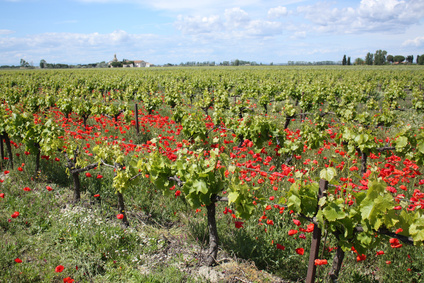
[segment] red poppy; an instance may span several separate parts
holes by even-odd
[[[92,177],[92,175],[88,172],[84,174],[87,176],[85,177]]]
[[[5,194],[3,193],[1,193],[0,196],[0,198],[4,198]]]
[[[392,248],[398,248],[402,247],[402,244],[400,244],[399,240],[395,238],[391,238],[389,241],[391,245]]]
[[[311,223],[307,225],[307,228],[305,232],[309,233],[313,232],[314,228],[314,224],[312,223]]]
[[[55,268],[55,272],[59,273],[63,271],[64,270],[64,266],[63,265],[59,265]]]
[[[404,229],[400,228],[398,229],[397,229],[395,233],[397,234],[403,232],[403,230]]]
[[[66,277],[68,278],[64,278],[63,281],[65,283],[73,283],[74,281],[75,280],[70,277]]]
[[[19,167],[18,166],[18,171],[22,172],[23,170],[23,168]]]
[[[383,255],[384,253],[384,251],[378,251],[377,250],[376,255]]]
[[[296,226],[300,226],[301,224],[301,222],[299,220],[295,219],[293,219],[293,222]]]
[[[280,244],[276,244],[277,249],[284,250],[285,250],[285,246],[284,246]]]
[[[46,188],[48,191],[52,191],[53,190],[50,186],[46,186]]]
[[[297,254],[302,255],[304,254],[304,249],[302,248],[297,248],[296,251]]]
[[[320,265],[324,265],[328,264],[328,261],[325,259],[315,259],[314,263],[315,263],[316,266]]]
[[[11,216],[13,218],[17,218],[19,216],[19,212],[15,211]]]
[[[102,179],[103,177],[103,176],[99,174],[98,176],[97,174],[97,179]]]
[[[274,225],[274,224],[273,220],[267,219],[266,223],[269,225]]]
[[[357,262],[364,261],[366,259],[366,255],[363,254],[361,255],[358,254],[357,259],[356,257]]]
[[[99,197],[101,195],[99,194],[95,194],[94,197]]]
[[[296,234],[299,232],[296,230],[292,229],[288,231],[288,235],[291,236]]]
[[[56,161],[58,161],[56,162],[60,161],[60,159],[56,157],[55,160]]]
[[[244,222],[236,221],[235,222],[235,227],[238,228],[243,228],[243,226]]]
[[[118,214],[117,217],[119,219],[123,219],[124,217],[124,215],[122,214]]]
[[[32,190],[28,187],[23,188],[24,191],[30,191]]]
[[[17,257],[14,261],[17,263],[22,263],[22,260],[18,258]]]
[[[181,195],[181,191],[179,190],[178,189],[175,193],[176,198],[177,197]]]
[[[10,171],[9,170],[5,170],[4,173],[6,175],[10,173]]]

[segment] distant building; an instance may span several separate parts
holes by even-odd
[[[132,61],[123,59],[126,60],[122,62],[122,67],[127,68],[131,68],[135,67],[137,68],[150,67],[154,65],[152,64],[143,60],[136,60]],[[114,54],[114,58],[113,60],[108,62],[108,67],[112,67],[113,69],[112,63],[119,62],[116,56],[116,54]]]

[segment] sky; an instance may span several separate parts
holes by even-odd
[[[19,65],[21,58],[36,65],[43,59],[49,63],[84,64],[112,60],[115,53],[118,59],[142,60],[159,65],[170,63],[215,61],[216,63],[238,59],[260,63],[286,63],[290,61],[341,61],[345,54],[354,61],[358,57],[364,59],[368,52],[374,53],[378,50],[385,50],[392,55],[415,56],[424,54],[424,0],[366,0],[358,1],[338,0],[330,1],[288,0],[94,0],[0,0],[0,65]]]

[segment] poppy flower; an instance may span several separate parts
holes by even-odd
[[[46,188],[48,191],[52,191],[53,190],[50,186],[46,186]]]
[[[325,259],[315,259],[314,263],[316,266],[320,265],[324,265],[328,264],[328,261]]]
[[[55,160],[57,162],[61,161],[60,160],[60,159],[56,157]]]
[[[122,214],[118,214],[117,217],[119,219],[123,219],[124,217],[124,215]]]
[[[15,211],[11,216],[13,218],[17,218],[19,216],[19,212]]]
[[[23,188],[24,191],[30,191],[32,190],[28,187]]]
[[[274,225],[274,224],[273,220],[267,219],[266,223],[269,225]]]
[[[63,281],[65,283],[73,283],[74,281],[75,280],[70,277],[66,277],[68,278],[64,278]]]
[[[10,173],[10,171],[9,170],[5,170],[4,173],[6,175]]]
[[[376,255],[383,255],[384,253],[384,251],[378,251],[377,250]]]
[[[84,174],[87,176],[85,177],[92,177],[92,175],[88,172]]]
[[[403,229],[402,228],[398,228],[395,233],[397,234],[403,232]]]
[[[299,232],[296,230],[292,229],[288,231],[288,235],[291,236],[296,234]]]
[[[177,197],[181,195],[181,191],[179,190],[178,189],[175,193],[176,198]]]
[[[302,248],[297,248],[296,251],[297,254],[302,255],[304,254],[304,249]]]
[[[357,259],[356,257],[357,262],[364,261],[366,259],[366,255],[363,254],[361,255],[358,254]]]
[[[94,197],[99,197],[101,195],[99,194],[95,194]]]
[[[399,248],[403,246],[404,245],[400,244],[399,240],[395,238],[391,238],[389,241],[390,243],[392,248]]]
[[[305,232],[309,233],[313,232],[314,228],[314,224],[312,223],[311,223],[307,225],[307,228]]]
[[[301,224],[301,222],[299,220],[295,219],[293,219],[293,222],[296,226],[300,226]]]
[[[14,261],[17,263],[22,263],[22,260],[18,258],[17,257]]]
[[[235,227],[238,228],[243,228],[243,226],[244,222],[236,221],[235,222]]]
[[[64,266],[63,265],[59,265],[55,268],[55,272],[59,273],[63,271],[64,270]]]
[[[5,194],[3,193],[1,193],[0,196],[0,198],[4,198]]]
[[[284,251],[285,250],[285,246],[284,246],[280,244],[276,244],[277,249],[283,250]]]
[[[23,168],[22,167],[18,167],[18,171],[22,172],[23,170]]]

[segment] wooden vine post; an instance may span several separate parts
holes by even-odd
[[[320,243],[321,239],[321,230],[318,226],[316,222],[314,220],[314,228],[312,237],[310,253],[308,265],[308,269],[307,274],[306,283],[313,283],[315,280],[316,273],[316,269],[315,260],[316,260],[318,256]],[[328,186],[328,181],[321,179],[319,183],[318,203],[323,196],[324,196],[324,192],[327,190]],[[317,207],[317,213],[320,208],[320,206]]]
[[[138,136],[140,131],[139,127],[138,112],[138,105],[139,104],[135,103],[135,120],[136,132]]]

